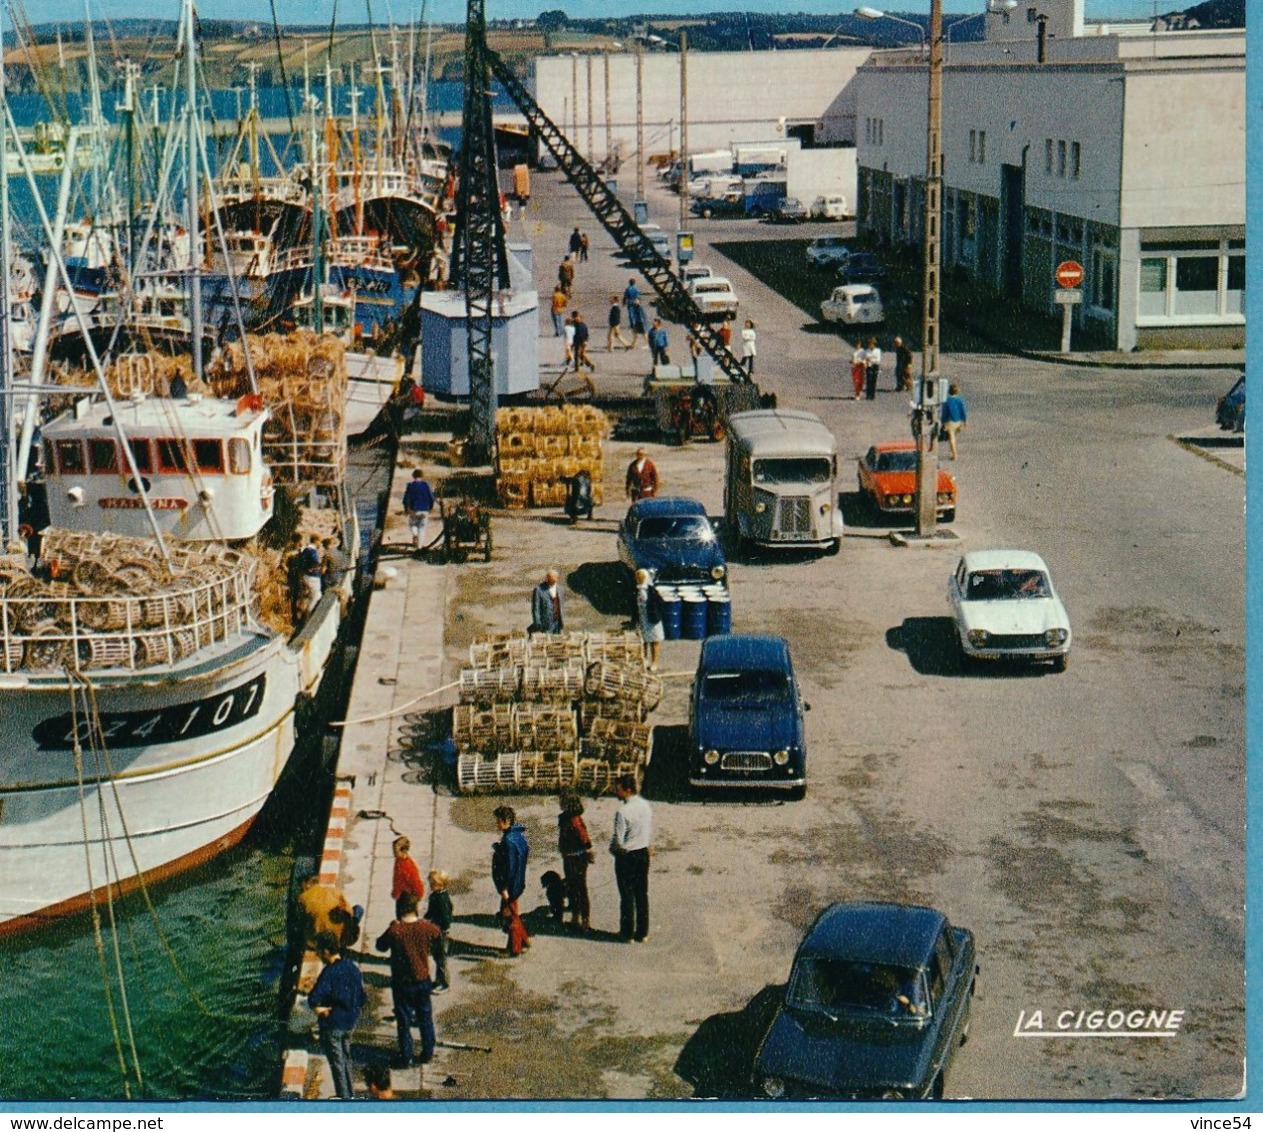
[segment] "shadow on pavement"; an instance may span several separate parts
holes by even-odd
[[[914,670],[921,675],[956,676],[964,674],[954,621],[949,617],[906,618],[901,624],[888,630],[886,638],[888,647],[905,653]]]
[[[566,582],[571,591],[587,599],[598,613],[608,616],[631,616],[633,604],[633,595],[628,582],[626,571],[619,562],[590,562],[581,564],[567,575]]]
[[[750,1075],[758,1045],[770,1024],[784,993],[784,985],[767,985],[740,1012],[717,1014],[705,1019],[683,1047],[674,1066],[675,1072],[692,1086],[695,1097],[721,1100],[752,1099]]]

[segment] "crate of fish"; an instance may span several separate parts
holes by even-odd
[[[582,697],[584,684],[584,669],[581,662],[571,661],[556,665],[527,665],[521,672],[520,696],[524,701],[539,702],[569,702]]]
[[[513,747],[525,751],[546,752],[577,751],[579,744],[578,726],[575,712],[570,707],[562,708],[538,704],[513,704]]]

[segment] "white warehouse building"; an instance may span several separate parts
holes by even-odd
[[[944,286],[957,272],[1034,311],[1054,312],[1054,267],[1063,260],[1077,260],[1087,269],[1075,320],[1091,341],[1113,349],[1240,346],[1244,343],[1245,217],[1245,30],[1171,31],[1084,24],[1082,0],[1018,0],[1015,9],[987,12],[985,41],[947,44],[942,103]],[[861,234],[887,244],[920,244],[923,221],[927,115],[927,65],[922,50],[875,51],[853,79],[859,173],[858,223]]]

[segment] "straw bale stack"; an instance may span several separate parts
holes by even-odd
[[[584,470],[591,479],[595,505],[603,504],[603,459],[602,440],[610,431],[606,414],[591,406],[562,405],[537,408],[505,408],[497,411],[497,490],[502,506],[513,508],[561,506],[565,502],[567,488],[563,479]]]

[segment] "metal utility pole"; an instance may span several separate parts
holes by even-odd
[[[608,50],[603,55],[604,73],[604,100],[605,122],[605,161],[608,169],[612,156],[612,124],[610,98],[610,57]]]
[[[460,181],[452,252],[451,279],[465,293],[470,399],[469,463],[488,463],[493,451],[497,396],[492,341],[492,311],[496,293],[510,287],[504,221],[501,210],[491,106],[489,55],[486,40],[484,0],[468,0],[465,57],[466,82],[463,112]]]
[[[914,432],[917,444],[916,510],[916,534],[922,537],[934,536],[937,517],[937,458],[933,448],[937,418],[937,407],[941,400],[939,364],[939,334],[942,164],[942,81],[943,59],[942,26],[942,0],[931,0],[929,36],[927,150],[925,195],[922,351],[922,373],[914,416]]]
[[[645,164],[643,106],[643,42],[637,38],[636,50],[636,201],[643,201],[645,194],[644,168]]]
[[[687,33],[681,30],[679,47],[680,61],[680,152],[681,172],[679,184],[679,216],[678,229],[684,230],[687,218],[688,198],[688,124],[687,101]]]
[[[578,107],[578,93],[577,54],[571,52],[572,66],[572,90],[571,94],[572,122],[571,136],[575,139],[576,145],[578,140],[578,124],[579,120]],[[586,156],[590,158],[590,153]]]
[[[587,148],[586,156],[590,163],[594,157],[594,122],[593,97],[592,56],[587,54],[585,61],[587,92],[586,120]]]

